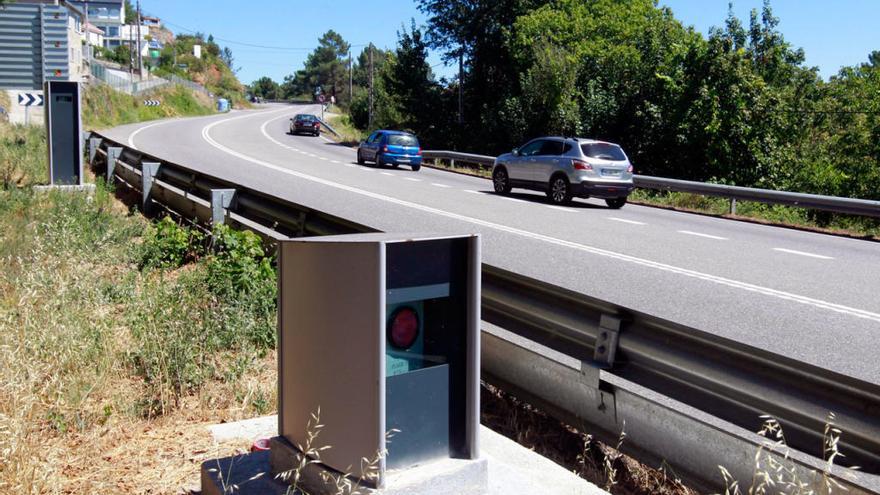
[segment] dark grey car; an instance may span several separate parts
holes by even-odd
[[[492,173],[494,188],[497,193],[508,194],[514,187],[546,192],[550,201],[556,204],[567,204],[574,197],[593,197],[603,199],[610,208],[620,208],[625,204],[628,196],[633,189],[633,167],[621,147],[612,143],[583,138],[541,137],[528,142],[520,148],[496,158]]]

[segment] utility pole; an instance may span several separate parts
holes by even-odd
[[[84,31],[85,29],[86,47],[86,59],[90,67],[91,65],[92,58],[91,53],[92,52],[91,45],[91,39],[90,41],[91,34],[89,28],[88,6],[88,2],[84,2],[84,14],[85,24]]]
[[[134,65],[134,48],[133,31],[130,25],[126,27],[128,27],[129,33],[129,64],[130,80],[133,79]]]
[[[464,123],[463,108],[463,56],[464,50],[462,46],[459,53],[459,71],[458,104],[458,122],[460,125]]]
[[[349,77],[350,75],[349,82],[349,91],[350,95],[349,106],[353,100],[353,71],[352,56],[351,49],[349,49]]]
[[[373,53],[373,46],[370,42],[369,49],[369,124],[368,128],[372,129],[373,123],[373,106],[374,94]]]
[[[136,19],[137,25],[137,52],[138,70],[139,78],[143,81],[143,61],[142,57],[141,36],[141,13],[140,4],[139,0],[138,0],[137,5],[137,15]]]

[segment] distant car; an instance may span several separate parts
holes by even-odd
[[[603,199],[610,208],[618,209],[624,206],[633,188],[633,167],[622,148],[616,144],[589,139],[556,137],[541,137],[530,141],[509,153],[497,157],[492,169],[493,187],[498,194],[508,194],[512,188],[522,188],[546,192],[551,202],[557,204],[568,204],[573,197],[593,197]]]
[[[400,131],[386,130],[378,130],[371,134],[368,139],[361,143],[357,150],[357,163],[362,164],[369,160],[379,165],[388,164],[396,168],[401,165],[409,165],[413,171],[419,171],[422,161],[422,151],[417,137],[412,134]]]
[[[321,126],[320,120],[315,115],[307,114],[299,114],[290,120],[290,134],[296,134],[305,133],[317,136],[320,134]]]

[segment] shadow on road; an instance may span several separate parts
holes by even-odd
[[[529,203],[552,204],[546,196],[540,193],[528,193],[512,192],[503,197],[515,200]],[[608,209],[607,207],[586,202],[583,200],[575,197],[570,203],[562,208],[583,209]],[[488,195],[498,195],[492,190],[482,190],[481,193]]]

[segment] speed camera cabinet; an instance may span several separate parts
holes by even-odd
[[[49,175],[51,185],[81,185],[83,181],[83,171],[80,86],[78,82],[62,81],[45,81],[44,86],[45,124],[47,132]]]
[[[452,237],[365,234],[296,239],[279,243],[279,309],[278,332],[279,366],[279,435],[293,445],[305,446],[311,415],[320,409],[320,423],[324,426],[312,447],[331,446],[320,454],[321,462],[330,469],[368,480],[382,488],[388,472],[423,466],[442,459],[478,459],[479,410],[480,239],[477,235]],[[365,469],[360,459],[371,459],[387,449],[387,454],[376,470]]]

